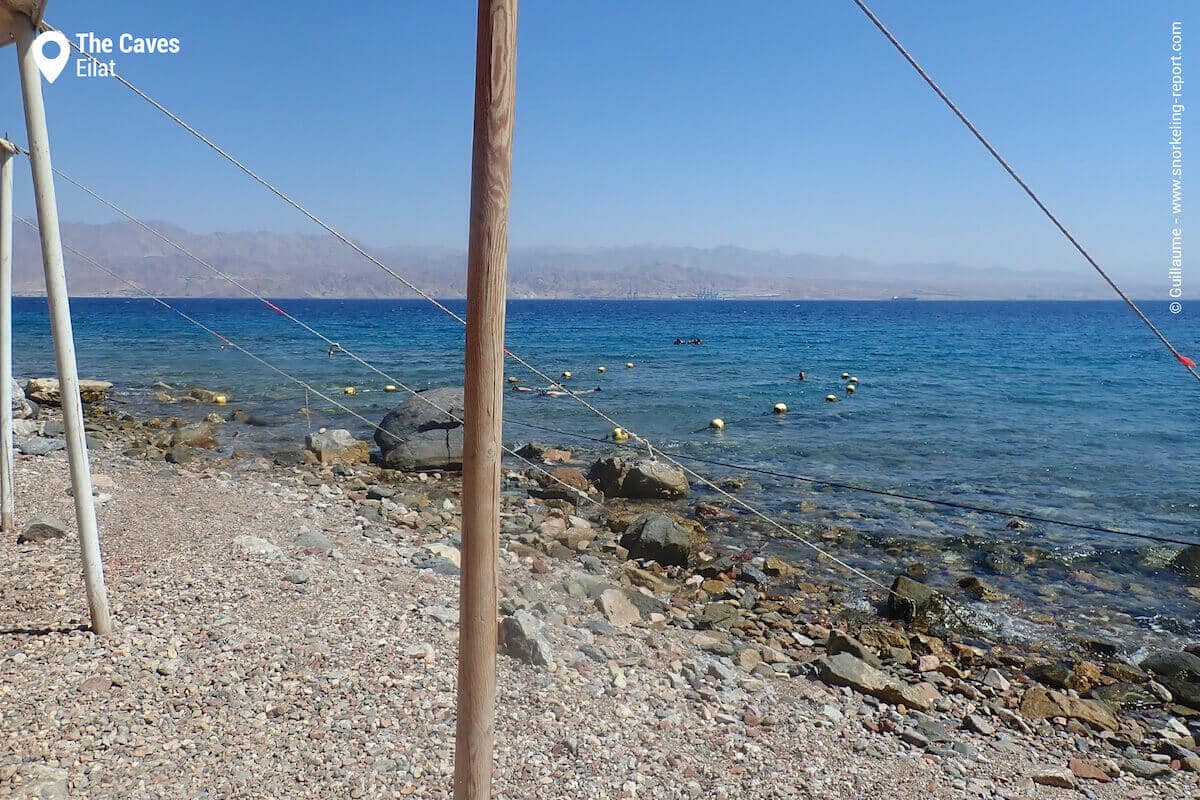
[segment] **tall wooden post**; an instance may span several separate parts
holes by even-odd
[[[12,274],[13,240],[13,158],[17,150],[8,140],[0,140],[0,531],[6,536],[14,535],[14,477],[12,383]]]
[[[69,466],[92,630],[101,637],[111,634],[112,626],[103,572],[97,522],[92,489],[62,247],[42,90],[42,79],[35,57],[35,23],[27,18],[15,25],[13,32],[16,43],[36,207],[53,341],[59,382]]]
[[[456,800],[486,800],[491,797],[494,739],[497,626],[497,564],[498,552],[507,245],[514,114],[517,0],[479,0],[477,27],[477,52],[468,262],[463,471],[463,495],[459,657],[454,796]]]

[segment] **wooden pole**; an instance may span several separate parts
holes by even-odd
[[[13,230],[13,158],[17,149],[7,140],[0,140],[0,529],[6,537],[14,534],[14,476],[12,386],[12,280]]]
[[[62,407],[69,466],[92,631],[99,636],[111,634],[112,625],[105,585],[88,458],[65,271],[40,73],[35,58],[34,44],[36,33],[32,21],[26,20],[14,28],[23,100],[48,302]]]
[[[486,800],[491,797],[494,737],[497,627],[497,571],[501,462],[502,407],[508,224],[514,114],[517,0],[479,0],[468,264],[465,375],[462,543],[460,599],[460,623],[454,800]]]

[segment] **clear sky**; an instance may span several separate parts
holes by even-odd
[[[849,0],[776,3],[522,0],[519,19],[518,98],[511,233],[513,245],[724,244],[895,261],[950,260],[976,265],[1081,269],[1080,261]],[[67,33],[179,37],[180,54],[113,54],[117,70],[340,227],[368,243],[465,247],[474,59],[474,2],[386,0],[365,3],[95,0],[52,0],[46,18]],[[1091,248],[1119,274],[1156,279],[1165,272],[1169,241],[1170,22],[1183,20],[1185,65],[1195,43],[1196,128],[1200,132],[1200,3],[1180,2],[874,0],[874,9]],[[111,79],[75,77],[73,62],[46,93],[55,163],[146,217],[168,220],[193,230],[314,231],[310,225]],[[13,48],[8,48],[9,77],[0,84],[12,138],[25,141]],[[104,222],[113,216],[66,185],[59,190],[64,219]],[[17,210],[30,211],[27,171],[21,167]]]

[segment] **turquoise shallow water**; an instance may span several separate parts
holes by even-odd
[[[688,302],[516,301],[509,304],[508,346],[551,374],[571,369],[575,387],[602,387],[591,399],[627,426],[678,452],[882,488],[1200,541],[1200,452],[1194,440],[1200,417],[1200,387],[1118,302]],[[1006,530],[1001,519],[837,491],[815,491],[785,479],[751,477],[746,496],[787,520],[822,530],[844,523],[868,538],[853,545],[829,538],[859,565],[885,571],[911,560],[934,561],[931,580],[949,582],[990,547],[1020,547],[1048,553],[1015,575],[995,574],[992,580],[1029,607],[1068,608],[1078,615],[1117,608],[1121,625],[1195,635],[1197,605],[1178,576],[1159,568],[1147,543],[1043,526],[1022,534]],[[295,443],[304,432],[304,391],[147,300],[75,299],[73,308],[82,374],[114,381],[133,411],[157,410],[149,386],[154,381],[227,389],[236,402],[279,423],[240,434],[266,448]],[[457,323],[419,301],[290,300],[279,304],[409,386],[424,388],[461,381],[463,333]],[[384,381],[342,355],[328,358],[325,345],[253,300],[180,300],[177,305],[232,339],[342,400],[369,419],[378,419],[399,397],[381,392]],[[509,393],[505,418],[603,437],[610,427],[570,401]],[[16,368],[19,375],[52,374],[53,362],[43,299],[15,301]],[[1192,316],[1169,316],[1163,303],[1147,303],[1148,310],[1185,352],[1200,356],[1200,327]],[[341,426],[369,436],[366,426],[313,397],[314,425]],[[506,438],[590,446],[508,424]],[[844,397],[842,371],[861,379],[855,397]],[[726,420],[724,434],[705,429],[713,416]],[[675,338],[702,337],[701,346],[673,346]],[[355,398],[340,395],[345,384],[361,388]],[[790,414],[771,414],[775,402],[787,403]],[[1084,615],[1084,626],[1108,623]],[[738,471],[705,467],[714,476]]]

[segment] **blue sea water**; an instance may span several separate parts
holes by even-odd
[[[575,388],[602,387],[587,399],[669,451],[884,489],[1200,541],[1200,451],[1194,438],[1200,421],[1200,387],[1120,302],[971,302],[511,301],[508,308],[508,347],[553,376],[570,369]],[[1007,530],[1002,518],[896,501],[752,474],[744,496],[787,521],[819,530],[847,524],[876,543],[845,550],[862,567],[883,571],[930,556],[920,544],[966,540],[961,557],[974,564],[977,539],[1054,554],[1014,576],[997,574],[992,581],[1029,604],[1075,602],[1079,614],[1107,597],[1105,608],[1120,610],[1122,624],[1196,634],[1197,601],[1144,542],[1041,525],[1026,534]],[[233,403],[278,421],[271,428],[245,428],[239,436],[264,448],[295,446],[307,428],[304,390],[148,300],[76,298],[72,305],[81,374],[117,383],[117,399],[139,414],[181,413],[181,406],[159,407],[150,388],[154,381],[227,390]],[[464,331],[457,323],[421,301],[279,300],[281,306],[410,387],[420,389],[461,382]],[[254,300],[172,300],[207,325],[375,421],[401,398],[382,392],[385,380],[340,354],[328,358],[326,345]],[[600,447],[512,424],[523,421],[603,438],[612,427],[571,401],[510,392],[506,397],[506,439],[513,445],[531,439],[567,446]],[[53,359],[44,299],[15,300],[16,374],[53,375]],[[1163,302],[1149,302],[1146,310],[1184,352],[1200,358],[1200,325],[1192,315],[1169,316]],[[313,426],[346,427],[369,439],[369,427],[317,398],[309,398]],[[843,371],[860,378],[855,396],[844,394]],[[542,383],[510,363],[509,372],[531,387]],[[956,575],[955,556],[945,556],[943,581]],[[744,472],[706,466],[699,471],[717,477]],[[723,434],[706,429],[714,416],[726,421]],[[703,338],[700,346],[672,344],[676,338]],[[770,408],[781,401],[791,410],[778,416]],[[347,384],[360,388],[354,397],[341,394]]]

